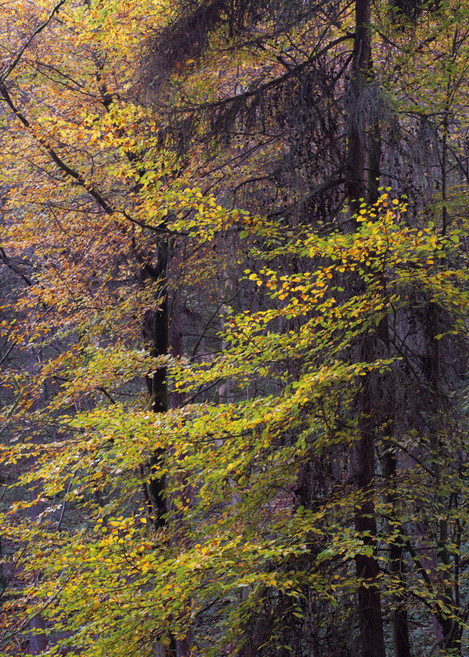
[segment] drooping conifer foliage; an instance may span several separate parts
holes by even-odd
[[[324,657],[462,657],[468,652],[467,583],[467,341],[468,297],[467,251],[469,6],[462,0],[433,2],[250,0],[18,0],[0,5],[1,270],[0,419],[1,655],[151,656]]]

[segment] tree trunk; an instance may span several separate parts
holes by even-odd
[[[167,355],[169,347],[169,316],[166,279],[169,260],[169,244],[167,240],[162,239],[157,246],[156,266],[152,266],[147,263],[142,263],[141,280],[142,287],[148,279],[160,285],[159,292],[159,304],[157,310],[149,313],[144,322],[144,338],[153,357]],[[164,457],[164,450],[158,448],[148,460],[148,465],[150,472],[150,482],[144,485],[144,494],[154,526],[159,529],[165,525],[168,508],[165,492],[166,484],[164,475],[152,476],[152,470],[158,470]],[[166,367],[161,367],[147,376],[146,380],[150,398],[151,408],[154,413],[165,413],[168,409],[167,371]],[[142,465],[142,475],[145,470]]]
[[[371,65],[370,0],[356,0],[355,7],[355,33],[353,54],[352,71],[349,92],[348,144],[347,167],[347,195],[351,208],[355,212],[359,209],[360,199],[365,199],[366,187],[365,181],[366,151],[366,118],[358,113],[362,111],[361,97],[366,86]]]
[[[451,561],[448,547],[449,537],[447,501],[440,492],[442,484],[441,479],[441,463],[440,421],[436,414],[441,407],[441,368],[440,341],[434,337],[441,332],[440,321],[440,312],[438,306],[434,303],[430,303],[427,308],[425,332],[426,352],[424,356],[422,366],[430,387],[429,406],[434,415],[434,419],[430,421],[429,429],[430,437],[430,449],[432,466],[437,493],[435,502],[438,510],[438,541],[435,559],[437,571],[440,567],[449,573],[451,567]],[[461,649],[460,640],[462,629],[459,623],[453,618],[437,613],[436,618],[441,630],[437,635],[443,648],[454,655],[460,654]],[[451,584],[445,584],[442,596],[442,601],[447,609],[452,609],[456,608]]]
[[[155,312],[153,336],[154,341],[152,351],[154,356],[164,355],[168,353],[169,343],[169,325],[167,291],[166,291],[159,310]],[[166,522],[166,515],[168,510],[165,490],[166,484],[164,475],[160,475],[151,479],[148,488],[149,497],[153,511],[154,523],[156,527],[163,527]],[[149,385],[152,411],[156,413],[162,413],[168,410],[167,372],[166,368],[158,368],[149,378]],[[152,468],[160,466],[165,452],[160,448],[149,458],[150,474]]]
[[[368,375],[360,399],[359,439],[354,451],[356,483],[361,499],[355,514],[355,528],[358,534],[362,536],[365,547],[369,548],[366,553],[358,554],[355,559],[357,579],[359,577],[358,596],[358,611],[360,634],[361,657],[385,657],[385,649],[381,605],[381,599],[378,582],[379,568],[375,553],[377,532],[374,499],[375,455],[374,406],[373,375]],[[374,343],[374,336],[364,338],[364,342]],[[367,359],[371,360],[370,352]]]
[[[45,632],[45,623],[43,615],[40,613],[36,613],[31,619],[29,623],[29,653],[32,655],[36,655],[42,653],[47,647],[47,638]],[[38,502],[29,509],[31,522],[36,522],[40,514],[44,509],[44,505],[42,502]],[[39,491],[37,487],[33,485],[30,491],[30,500],[32,501],[36,499]],[[35,585],[38,581],[41,573],[35,573]]]
[[[356,556],[356,572],[359,579],[358,594],[358,612],[360,632],[361,657],[385,657],[385,650],[380,593],[377,581],[379,569],[375,554],[377,534],[374,500],[375,454],[375,376],[368,374],[358,402],[360,416],[359,423],[359,438],[354,451],[354,463],[357,488],[363,498],[355,513],[355,528],[358,534],[363,535],[364,544],[369,550]],[[371,11],[370,0],[355,0],[355,32],[351,78],[350,82],[347,171],[347,194],[352,212],[357,212],[366,194],[366,164],[367,158],[366,135],[367,116],[358,115],[367,104],[362,103],[362,96],[366,88],[371,69],[371,33],[370,29]],[[374,336],[364,336],[358,355],[359,361],[374,361],[376,348]]]
[[[394,657],[411,657],[409,630],[408,626],[406,584],[404,573],[405,566],[404,557],[404,544],[392,539],[389,549],[389,569],[394,579],[398,584],[399,593],[393,594],[393,603],[394,607],[390,615],[393,650]],[[384,474],[386,475],[388,489],[387,500],[391,507],[391,517],[396,518],[397,494],[396,487],[397,465],[396,450],[394,446],[390,444],[384,456]]]

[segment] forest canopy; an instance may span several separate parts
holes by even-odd
[[[0,655],[74,655],[78,657],[461,657],[468,654],[468,381],[469,2],[454,0],[13,0],[0,3],[0,324]]]

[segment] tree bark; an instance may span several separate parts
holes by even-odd
[[[157,247],[156,265],[152,267],[147,264],[142,273],[160,285],[159,306],[152,314],[146,328],[150,344],[151,355],[155,357],[166,355],[169,349],[169,324],[168,293],[166,281],[169,259],[169,245],[168,240],[162,238]],[[156,528],[165,526],[168,509],[165,490],[166,486],[165,476],[161,474],[152,478],[152,470],[159,468],[164,457],[164,449],[157,449],[148,461],[151,479],[147,485],[146,496],[149,503],[153,522]],[[167,367],[161,367],[147,376],[147,386],[150,394],[151,408],[154,413],[165,413],[168,409]]]
[[[347,172],[347,195],[351,208],[355,212],[359,209],[360,199],[365,199],[366,189],[365,162],[366,164],[366,117],[360,115],[361,107],[361,97],[366,86],[371,64],[371,40],[370,25],[371,15],[370,0],[356,0],[355,7],[355,33],[352,66],[352,72],[349,91],[349,110]]]
[[[362,500],[355,513],[355,529],[362,537],[366,550],[356,556],[356,572],[358,580],[358,612],[360,632],[361,657],[385,657],[385,650],[380,592],[378,583],[379,567],[375,554],[377,529],[374,503],[375,451],[375,376],[368,374],[358,400],[359,424],[359,438],[354,450],[355,483]],[[352,212],[356,213],[366,196],[366,173],[367,151],[366,139],[367,117],[359,114],[366,105],[362,100],[371,71],[371,0],[355,0],[355,33],[349,97],[348,151],[347,160],[347,195]],[[357,356],[359,361],[373,361],[376,356],[376,337],[372,335],[363,337]]]
[[[360,634],[361,657],[385,657],[385,650],[380,592],[378,583],[379,567],[375,554],[377,529],[374,499],[375,458],[374,397],[372,374],[368,376],[359,400],[360,409],[359,430],[360,436],[354,451],[356,484],[361,497],[355,516],[355,528],[358,534],[362,536],[366,550],[356,556],[355,560],[357,577],[359,581],[358,590],[358,611]],[[364,338],[365,342],[374,343],[374,336]],[[371,360],[370,351],[367,358]]]
[[[404,558],[404,543],[393,539],[389,548],[389,569],[395,581],[399,582],[399,592],[393,595],[394,608],[391,612],[390,617],[393,651],[394,657],[411,657],[407,610],[407,604],[406,585],[404,573],[405,565]],[[389,445],[384,456],[384,472],[386,476],[388,489],[387,500],[391,507],[391,516],[395,519],[397,502],[396,479],[398,469],[397,464],[396,450],[393,445]],[[400,533],[404,534],[402,528]]]
[[[448,548],[449,536],[447,502],[441,492],[441,461],[440,421],[435,413],[440,410],[442,397],[441,386],[442,371],[441,366],[440,341],[434,337],[441,332],[440,319],[440,311],[436,303],[430,303],[427,308],[425,331],[426,352],[423,358],[422,366],[429,385],[429,409],[433,410],[434,419],[430,421],[429,428],[430,437],[429,442],[432,466],[437,494],[435,500],[439,518],[438,523],[438,540],[435,558],[437,571],[440,565],[444,570],[450,571],[451,561]],[[437,613],[436,619],[441,629],[441,646],[453,655],[461,654],[461,646],[460,641],[462,630],[461,625],[453,618]],[[441,597],[446,608],[455,610],[455,602],[452,588],[450,584],[445,584]]]

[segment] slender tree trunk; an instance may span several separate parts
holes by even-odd
[[[36,614],[29,623],[29,653],[32,655],[38,655],[47,649],[47,638],[45,632],[45,622],[42,614]]]
[[[151,265],[141,259],[141,282],[142,286],[149,280],[159,285],[158,306],[156,310],[148,313],[144,321],[144,338],[150,350],[151,355],[155,357],[167,355],[169,347],[169,317],[167,287],[166,280],[169,261],[169,242],[163,239],[157,244],[156,265]],[[155,527],[160,528],[165,525],[168,508],[165,491],[166,484],[164,475],[152,476],[152,470],[157,470],[161,464],[164,457],[164,450],[158,448],[149,459],[148,464],[150,471],[150,481],[144,485],[144,495]],[[147,375],[146,382],[150,398],[151,408],[154,413],[165,413],[168,409],[167,371],[164,366]],[[141,466],[142,475],[145,476],[145,468]]]
[[[371,15],[370,0],[356,0],[355,7],[355,32],[351,79],[349,91],[349,115],[348,138],[347,173],[347,195],[353,211],[358,211],[360,200],[365,198],[366,188],[365,180],[366,154],[366,117],[359,114],[361,107],[360,100],[367,82],[371,64],[371,42],[370,25]]]
[[[44,618],[41,611],[32,617],[29,623],[29,651],[31,655],[36,655],[41,653],[46,650],[48,641],[45,631],[46,627]],[[35,523],[40,522],[39,518],[45,507],[44,501],[39,498],[42,491],[39,482],[33,481],[30,486],[29,493],[30,502],[35,502],[29,509],[29,519],[31,523]],[[36,359],[42,363],[42,349],[37,353],[33,352],[30,356],[34,356],[34,361],[30,363],[32,371],[35,366]],[[48,390],[47,385],[44,385],[43,400],[46,404],[48,400]],[[41,576],[41,572],[34,572],[34,584],[37,585]]]
[[[157,356],[168,354],[169,344],[169,324],[167,291],[164,289],[164,296],[159,309],[154,316],[153,339],[154,339],[152,355]],[[154,523],[157,528],[165,525],[168,508],[165,490],[166,484],[164,475],[160,475],[151,479],[148,488],[149,496],[154,514]],[[154,413],[162,413],[168,410],[167,368],[159,368],[149,377],[149,386],[151,398],[151,406]],[[160,466],[164,455],[164,450],[160,449],[153,454],[149,460],[150,469]]]
[[[3,562],[3,556],[2,539],[0,535],[0,609],[2,602],[2,598],[7,587],[7,580],[4,569]]]
[[[391,520],[399,524],[388,523],[389,538],[389,569],[392,577],[393,587],[391,602],[393,606],[389,616],[391,629],[393,652],[393,657],[411,657],[410,640],[407,610],[408,594],[405,573],[406,566],[404,556],[405,549],[404,528],[399,520],[398,469],[398,462],[396,446],[390,441],[386,441],[382,462],[386,483],[385,501],[389,504]],[[386,429],[386,433],[390,436],[394,436],[398,420],[397,414],[399,411],[396,393],[398,373],[394,371],[385,385],[382,414],[385,420],[382,424]],[[390,348],[391,336],[389,320],[387,316],[380,323],[378,336],[386,347],[382,355],[388,358],[394,354]]]
[[[390,615],[393,650],[394,657],[411,657],[407,610],[407,602],[404,553],[405,548],[404,541],[392,540],[389,549],[389,568],[394,580],[398,585],[398,593],[393,594],[393,603],[394,607]],[[396,508],[398,500],[396,487],[397,467],[396,449],[393,445],[389,445],[384,456],[384,472],[386,476],[388,489],[387,500],[391,507],[391,515],[394,519],[398,513]],[[399,534],[403,534],[402,528]]]
[[[373,125],[370,132],[370,145],[368,157],[368,203],[373,204],[377,202],[379,197],[380,171],[381,159],[381,133],[379,117],[377,116],[373,120]]]
[[[170,328],[169,305],[167,278],[170,259],[171,243],[163,239],[158,243],[155,267],[147,267],[146,272],[154,282],[159,283],[159,302],[158,309],[153,313],[147,329],[147,337],[151,343],[151,354],[156,357],[168,354],[170,346]],[[160,474],[151,478],[146,489],[146,495],[151,511],[155,528],[161,528],[166,525],[169,508],[168,499],[166,491],[166,477]],[[166,367],[161,367],[147,376],[147,385],[150,395],[152,412],[157,413],[164,413],[170,408]],[[178,640],[172,635],[169,650],[165,649],[159,642],[156,647],[156,654],[161,656],[172,655],[176,657],[191,657],[190,636]],[[157,468],[161,465],[165,455],[164,449],[160,448],[149,458],[150,475],[153,468]]]
[[[47,638],[45,632],[45,623],[43,615],[40,613],[36,613],[29,622],[29,653],[32,655],[36,655],[47,649]],[[41,501],[30,507],[30,518],[31,522],[35,522],[44,509],[44,505]],[[30,491],[30,498],[32,502],[36,498],[39,491],[33,484],[33,486]],[[41,573],[35,573],[35,585],[38,581]]]
[[[354,451],[356,484],[361,497],[355,516],[355,529],[363,538],[364,544],[369,550],[355,557],[356,573],[360,583],[358,589],[358,611],[360,634],[361,657],[385,657],[385,650],[380,592],[378,582],[379,568],[375,553],[377,529],[374,499],[375,489],[375,422],[374,388],[375,377],[369,375],[360,396],[359,438]],[[374,336],[363,337],[367,360],[373,360]]]
[[[378,582],[379,568],[375,553],[377,532],[374,499],[376,410],[375,377],[370,373],[367,377],[359,399],[359,438],[354,451],[354,461],[356,484],[361,497],[361,503],[357,508],[355,516],[355,530],[361,535],[368,550],[356,557],[356,572],[360,582],[358,589],[358,612],[360,632],[361,657],[385,657],[385,649],[380,594]],[[361,202],[366,196],[366,170],[367,156],[366,133],[368,117],[359,114],[363,105],[361,100],[366,88],[371,69],[371,7],[370,0],[355,0],[355,33],[351,79],[350,84],[347,169],[347,194],[352,211],[357,212]],[[376,356],[376,337],[372,336],[364,336],[357,356],[360,361],[373,361]]]
[[[449,573],[451,567],[451,560],[448,548],[449,536],[447,501],[440,492],[442,484],[441,479],[441,458],[440,423],[436,416],[430,423],[430,447],[432,466],[437,493],[435,501],[438,515],[438,540],[435,561],[438,572],[440,566]],[[426,317],[426,351],[423,362],[423,368],[429,384],[430,390],[429,407],[435,415],[441,406],[441,392],[440,388],[441,370],[440,341],[434,337],[441,332],[440,323],[440,312],[438,306],[432,302],[428,307]],[[455,655],[460,654],[461,646],[460,641],[462,629],[459,623],[453,618],[437,613],[436,618],[441,629],[440,638],[441,646],[447,651]],[[445,584],[441,598],[446,608],[454,610],[455,602],[451,584]],[[449,579],[446,574],[445,579]]]

